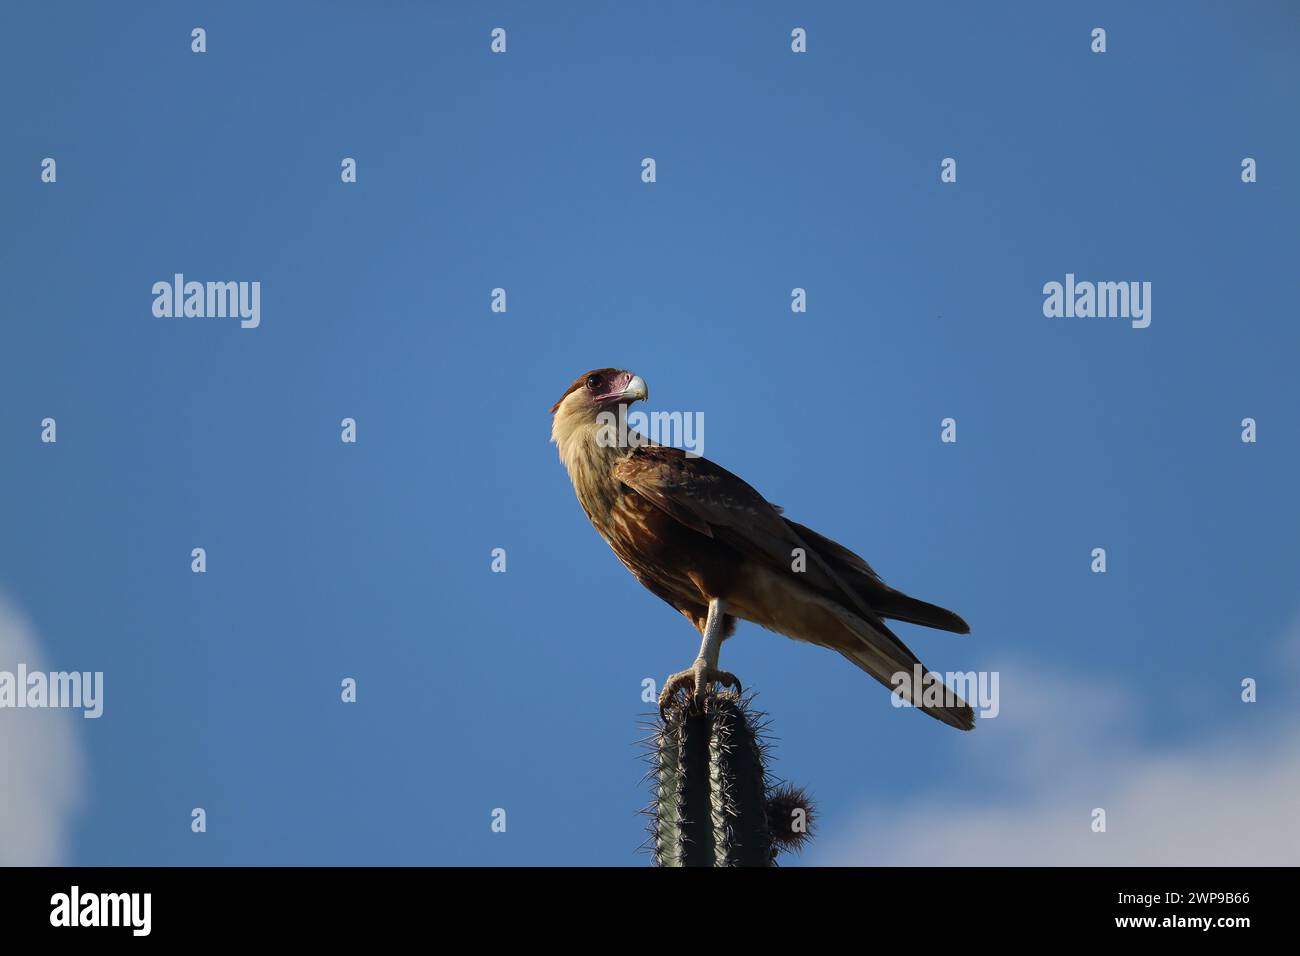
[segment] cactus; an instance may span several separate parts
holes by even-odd
[[[650,810],[650,844],[658,866],[774,866],[779,849],[798,849],[810,837],[811,804],[800,789],[770,780],[765,767],[770,748],[762,736],[762,717],[750,708],[751,698],[710,690],[699,707],[680,694],[666,706],[649,742],[655,795]]]

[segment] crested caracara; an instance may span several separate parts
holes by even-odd
[[[630,442],[613,442],[603,412],[619,415],[620,407],[649,397],[645,381],[625,370],[604,367],[577,378],[553,407],[552,436],[584,512],[621,561],[644,586],[686,616],[702,635],[701,650],[691,669],[670,676],[660,696],[661,708],[677,690],[689,684],[698,700],[714,681],[739,688],[736,677],[718,668],[720,647],[739,617],[781,634],[832,649],[938,720],[965,731],[974,728],[974,714],[969,706],[939,682],[941,696],[914,686],[914,675],[925,674],[924,682],[937,681],[884,622],[893,619],[962,634],[970,632],[967,623],[950,611],[910,597],[886,585],[862,558],[835,542],[791,520],[744,481],[710,461],[648,440],[633,431]]]

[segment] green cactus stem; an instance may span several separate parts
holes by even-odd
[[[651,844],[657,866],[773,866],[779,849],[797,849],[810,836],[811,804],[798,788],[773,783],[766,772],[767,746],[762,739],[760,718],[749,708],[750,698],[711,690],[698,707],[685,695],[678,695],[665,709],[650,741],[655,796],[651,811]]]

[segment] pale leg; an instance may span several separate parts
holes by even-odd
[[[688,683],[692,686],[694,698],[697,704],[702,702],[710,686],[715,682],[734,687],[738,693],[742,690],[740,683],[735,676],[718,668],[721,647],[723,639],[723,623],[726,611],[723,599],[715,598],[709,602],[706,623],[698,656],[690,669],[674,674],[667,679],[659,699],[661,712],[678,688]]]

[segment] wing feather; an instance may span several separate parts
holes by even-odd
[[[700,457],[689,457],[679,448],[646,444],[625,458],[612,470],[617,479],[685,525],[728,544],[746,557],[756,559],[791,576],[794,548],[802,549],[807,558],[807,569],[797,575],[803,584],[834,595],[871,621],[877,615],[854,589],[850,587],[822,556],[781,514],[781,509],[767,501],[757,490],[719,465]]]

